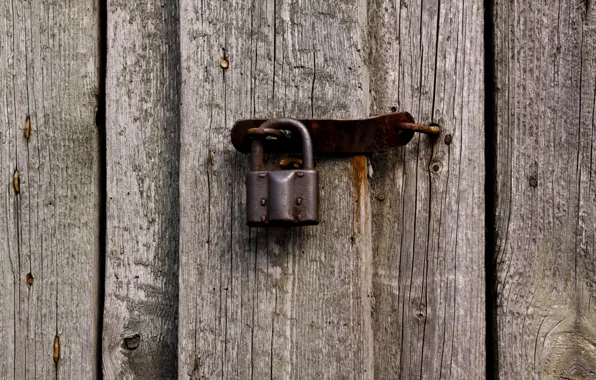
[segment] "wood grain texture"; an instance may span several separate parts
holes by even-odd
[[[327,159],[318,161],[317,167],[321,172],[321,222],[320,226],[297,229],[250,229],[246,226],[244,176],[248,168],[248,156],[236,153],[231,145],[229,132],[235,120],[252,117],[292,116],[297,117],[362,117],[368,114],[368,74],[365,62],[366,4],[362,1],[306,2],[272,0],[211,2],[183,0],[181,6],[182,85],[181,90],[181,193],[179,378],[260,379],[264,378],[333,379],[372,378],[372,334],[369,296],[370,280],[370,236],[366,160]],[[224,58],[230,68],[221,68]]]
[[[164,379],[176,377],[178,281],[178,176],[179,144],[178,77],[179,58],[177,2],[108,0],[106,104],[107,223],[106,230],[106,270],[103,351],[103,370],[105,379]]]
[[[67,6],[55,1],[34,0],[30,1],[4,1],[0,3],[0,334],[0,379],[95,379],[97,372],[99,233],[99,190],[98,129],[95,124],[98,89],[98,10],[96,1],[77,0]]]
[[[496,240],[498,340],[498,366],[501,379],[596,379],[596,263],[595,256],[596,204],[596,168],[594,160],[596,84],[596,11],[591,1],[561,1],[555,4],[540,2],[513,2],[495,1],[494,18],[495,25],[496,135]]]
[[[407,3],[381,0],[369,0],[369,26],[371,41],[371,101],[373,114],[395,111],[409,111],[419,123],[439,123],[443,134],[435,138],[418,134],[405,148],[374,155],[372,159],[373,178],[371,182],[372,206],[373,275],[375,360],[375,376],[380,379],[482,379],[485,375],[484,180],[484,89],[483,2],[411,1]]]

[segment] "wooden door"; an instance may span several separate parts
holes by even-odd
[[[0,379],[264,379],[593,379],[596,372],[596,331],[594,243],[596,193],[594,157],[596,15],[592,1],[530,2],[517,1],[359,0],[306,1],[302,0],[96,0],[30,0],[1,2],[0,6]],[[246,227],[244,174],[249,170],[248,157],[233,150],[229,130],[237,119],[282,116],[312,118],[358,118],[398,111],[409,111],[419,123],[440,125],[439,137],[417,136],[405,147],[363,156],[315,157],[320,174],[321,225],[291,229],[263,229]],[[270,156],[272,166],[283,156]]]

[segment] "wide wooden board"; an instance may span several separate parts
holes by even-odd
[[[55,0],[0,1],[0,337],[0,379],[94,379],[97,374],[98,293],[100,196],[99,185],[99,137],[96,115],[99,102],[99,14],[97,1],[77,0],[65,5]]]
[[[103,374],[105,379],[168,379],[176,377],[177,361],[178,267],[178,200],[179,122],[178,85],[179,52],[178,35],[178,8],[176,2],[110,0],[107,5],[106,149],[106,187],[107,197],[105,305],[103,327]]]
[[[485,210],[484,117],[484,83],[483,2],[410,1],[402,2],[375,0],[369,10],[369,27],[371,39],[371,101],[373,113],[380,114],[394,109],[410,112],[419,123],[436,123],[443,129],[440,137],[417,136],[404,148],[372,156],[373,178],[371,182],[373,255],[373,309],[375,378],[382,379],[481,379],[485,377],[485,286],[484,263],[485,248],[484,227]]]
[[[533,2],[514,2],[497,0],[494,7],[496,149],[494,159],[496,163],[495,216],[496,237],[495,258],[497,273],[497,355],[498,372],[501,379],[596,379],[596,268],[595,249],[596,213],[595,115],[596,93],[596,10],[592,1]]]

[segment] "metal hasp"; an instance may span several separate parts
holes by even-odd
[[[313,153],[348,154],[368,153],[388,150],[400,146],[406,145],[412,138],[415,132],[436,135],[440,133],[440,127],[416,124],[413,117],[408,112],[398,112],[389,114],[362,119],[309,119],[299,120],[310,134],[313,144]],[[260,119],[238,120],[233,127],[231,134],[232,143],[237,150],[243,153],[250,153],[252,143],[249,131],[262,126],[267,121]],[[264,149],[268,152],[284,152],[293,153],[302,151],[302,135],[296,136],[290,128],[290,134],[288,138],[264,139]]]
[[[247,224],[252,227],[283,227],[313,225],[319,224],[319,181],[318,172],[314,170],[313,143],[308,130],[303,123],[293,119],[281,118],[263,122],[258,128],[252,128],[246,132],[252,137],[251,152],[251,171],[247,173],[246,179],[247,201]],[[298,135],[301,142],[303,168],[294,170],[266,171],[263,164],[265,142],[268,136],[278,137],[275,141],[284,141],[281,130],[287,128],[294,134]]]

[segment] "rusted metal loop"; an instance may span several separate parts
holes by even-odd
[[[302,154],[303,168],[307,170],[310,169],[314,169],[314,161],[312,140],[309,132],[305,125],[301,122],[297,120],[289,118],[278,118],[265,121],[258,129],[272,129],[279,130],[279,128],[287,128],[297,133],[300,137],[302,145]],[[255,133],[251,147],[251,171],[258,171],[263,170],[263,164],[264,146],[263,142],[264,138],[264,133]]]
[[[281,130],[272,128],[262,128],[258,127],[260,128],[252,128],[247,131],[247,134],[252,137],[259,136],[270,136],[278,138],[281,138],[286,137],[284,133]]]

